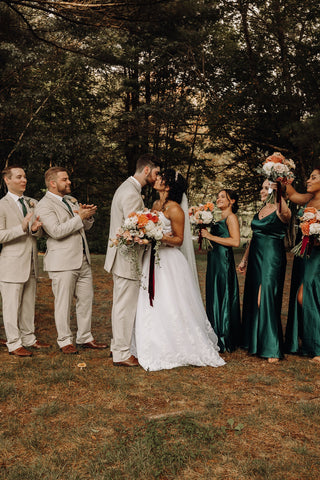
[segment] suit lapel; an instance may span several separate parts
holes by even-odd
[[[66,211],[67,211],[70,216],[72,216],[67,206],[60,200],[51,195],[47,193],[46,192],[46,197],[49,201],[53,202],[56,207],[62,208]]]
[[[10,209],[15,215],[18,219],[20,221],[24,219],[23,215],[20,209],[16,203],[10,195],[6,194],[5,199],[8,203],[8,205]]]

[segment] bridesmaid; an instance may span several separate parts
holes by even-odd
[[[240,231],[239,224],[236,214],[238,207],[237,203],[238,197],[234,191],[228,189],[224,189],[218,193],[216,204],[222,213],[220,221],[214,224],[211,228],[211,234],[206,230],[202,230],[202,236],[210,240],[212,244],[213,248],[208,254],[206,280],[206,309],[209,320],[214,330],[218,337],[218,344],[221,352],[227,351],[232,353],[240,343],[240,314],[239,291],[233,252],[232,247],[238,247],[240,243]]]
[[[276,184],[265,180],[262,185],[260,196],[262,201],[266,202],[258,213],[254,216],[251,226],[254,234],[237,269],[243,274],[247,270],[245,282],[242,322],[244,332],[243,347],[248,349],[248,353],[267,358],[269,363],[277,363],[283,356],[283,336],[281,322],[281,307],[286,264],[286,254],[283,240],[287,229],[287,225],[291,217],[291,213],[284,199],[281,197],[281,212],[280,205],[267,202],[269,188],[276,189]]]
[[[301,352],[302,354],[312,356],[314,361],[320,363],[320,303],[319,299],[320,285],[320,247],[318,243],[313,248],[309,258],[303,257],[295,257],[292,271],[290,295],[288,318],[285,337],[285,350],[289,353],[294,353]],[[291,185],[287,185],[287,195],[292,202],[305,207],[313,207],[320,211],[320,167],[316,167],[312,172],[307,182],[307,193],[303,194],[298,193]],[[303,214],[303,207],[297,212],[299,217]],[[301,240],[301,231],[299,230],[297,241]],[[301,341],[301,345],[299,348],[299,337]]]

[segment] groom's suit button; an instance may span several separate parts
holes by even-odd
[[[83,348],[96,349],[103,349],[107,348],[107,344],[103,343],[96,343],[96,342],[94,339],[93,341],[84,343],[82,344],[77,344],[77,347]]]
[[[138,367],[139,365],[138,359],[132,355],[127,360],[119,362],[113,362],[113,365],[116,366],[133,367]]]
[[[32,356],[32,352],[29,351],[23,347],[19,347],[19,348],[13,351],[9,352],[10,355],[14,355],[20,357],[27,357]]]
[[[78,352],[76,348],[75,348],[73,344],[69,344],[59,349],[65,354],[78,354]]]

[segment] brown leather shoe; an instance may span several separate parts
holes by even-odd
[[[115,366],[132,367],[138,367],[139,365],[138,359],[132,355],[127,359],[127,360],[119,362],[113,362],[114,367]]]
[[[0,339],[0,346],[6,346],[6,342],[7,343],[5,339]]]
[[[107,348],[108,345],[104,343],[96,343],[96,342],[94,339],[93,341],[81,344],[77,344],[77,347],[81,348],[96,349],[103,349]]]
[[[78,352],[76,348],[75,348],[73,344],[70,344],[60,348],[61,352],[65,354],[78,354]]]
[[[50,348],[51,346],[51,345],[44,342],[41,342],[37,340],[36,341],[31,347],[32,348],[39,349],[46,348]]]
[[[32,352],[29,351],[23,347],[19,347],[19,348],[13,351],[9,352],[10,355],[14,355],[20,357],[28,357],[32,356]]]

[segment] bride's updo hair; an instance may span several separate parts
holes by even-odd
[[[187,187],[187,183],[183,176],[178,172],[173,169],[168,169],[163,172],[161,176],[166,186],[170,187],[169,188],[168,196],[166,200],[174,201],[180,204],[182,200],[182,196],[185,191],[186,193]]]
[[[235,200],[232,206],[232,212],[235,214],[238,210],[239,206],[238,205],[238,195],[234,190],[228,189],[224,189],[221,191],[225,191],[228,199],[231,200]]]

